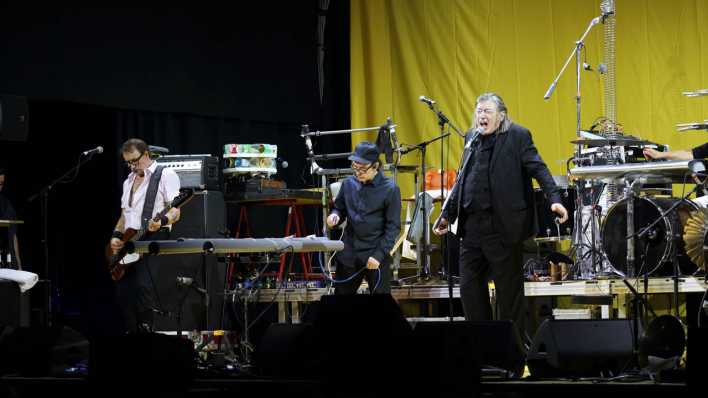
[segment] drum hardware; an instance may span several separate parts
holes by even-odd
[[[603,272],[602,264],[606,261],[602,248],[599,231],[599,222],[602,208],[597,205],[601,195],[595,192],[602,192],[602,186],[591,180],[576,180],[577,193],[575,200],[575,209],[573,233],[572,237],[573,243],[570,252],[576,259],[575,270],[578,274],[579,279],[588,280]]]
[[[601,139],[587,139],[583,138],[570,141],[572,144],[581,145],[589,147],[603,147],[607,146],[611,147],[628,146],[639,146],[656,145],[658,144],[629,135],[625,136],[621,136],[612,138],[604,137]]]
[[[654,227],[658,225],[663,219],[666,223],[667,217],[674,211],[677,217],[673,226],[677,228],[680,226],[679,213],[679,206],[686,203],[690,206],[695,206],[692,202],[687,200],[688,197],[698,191],[702,186],[697,184],[694,188],[679,200],[676,201],[664,211],[652,222],[635,233],[627,236],[627,242],[631,241],[635,239],[641,239],[646,236],[647,240],[651,239],[651,235],[656,233]],[[679,317],[678,310],[679,303],[678,294],[678,282],[681,272],[679,267],[678,254],[679,244],[683,235],[683,231],[675,231],[671,226],[667,231],[665,239],[667,243],[671,243],[670,251],[673,274],[672,278],[674,283],[673,296],[675,316]],[[647,266],[644,274],[645,294],[648,287],[648,277],[650,273]],[[648,242],[645,247],[647,251],[650,249]],[[627,230],[633,229],[633,226],[628,225]],[[658,235],[654,235],[655,240]]]
[[[685,160],[680,160],[676,161],[657,161],[637,163],[632,163],[612,165],[600,165],[575,167],[570,169],[570,174],[579,178],[596,179],[606,181],[625,179],[644,179],[642,183],[667,181],[670,182],[683,183],[686,172],[689,170],[689,161]]]
[[[682,93],[685,96],[689,97],[708,96],[708,89],[698,89],[700,90],[692,91],[686,91]]]
[[[701,122],[697,122],[678,124],[676,125],[677,131],[699,130],[708,130],[708,119],[705,120]]]

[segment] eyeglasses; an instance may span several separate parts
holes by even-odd
[[[483,113],[487,115],[491,115],[495,113],[497,111],[494,109],[490,109],[492,108],[483,109],[479,108],[475,110],[476,114],[479,115]]]
[[[125,162],[126,166],[131,167],[132,167],[136,166],[145,153],[146,152],[142,152],[137,158],[130,160],[126,160]]]
[[[363,166],[358,166],[353,163],[351,165],[352,170],[357,174],[363,174],[370,170],[373,166],[373,163],[372,163],[367,166],[361,167]]]

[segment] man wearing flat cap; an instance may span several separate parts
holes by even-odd
[[[353,154],[349,157],[354,174],[343,181],[339,192],[334,202],[333,210],[327,219],[327,225],[332,228],[347,221],[343,234],[344,250],[335,255],[336,267],[336,279],[335,294],[355,294],[365,277],[371,293],[390,293],[390,253],[400,232],[401,197],[399,188],[392,179],[385,177],[380,169],[379,151],[374,144],[364,141],[357,145]]]

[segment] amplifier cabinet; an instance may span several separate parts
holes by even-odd
[[[199,155],[167,155],[157,158],[158,165],[165,167],[171,168],[176,172],[179,177],[182,188],[192,188],[200,190],[212,190],[216,191],[220,190],[221,182],[221,176],[218,157],[204,154]]]

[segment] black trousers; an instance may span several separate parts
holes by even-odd
[[[496,319],[501,320],[513,320],[521,336],[524,337],[526,313],[526,301],[524,293],[524,285],[522,255],[522,242],[511,245],[503,242],[502,237],[495,228],[491,212],[479,212],[468,215],[465,225],[465,235],[460,244],[460,293],[466,320],[493,320],[488,287],[488,279],[494,280],[498,312]]]
[[[379,266],[379,271],[375,270],[363,270],[355,276],[349,281],[335,284],[335,294],[356,294],[364,279],[366,278],[370,293],[375,293],[379,294],[390,293],[390,283],[391,279],[390,266],[390,260],[386,257]],[[344,280],[349,278],[363,268],[366,268],[366,264],[358,260],[353,264],[343,264],[335,256],[336,266],[336,280]]]
[[[144,257],[137,261],[127,266],[123,278],[116,282],[116,297],[123,316],[125,331],[130,332],[153,330],[154,313],[161,310],[156,294],[157,285],[153,278],[156,276],[155,268],[158,260],[156,257]],[[170,231],[165,227],[151,234],[143,240],[166,240],[170,238]]]

